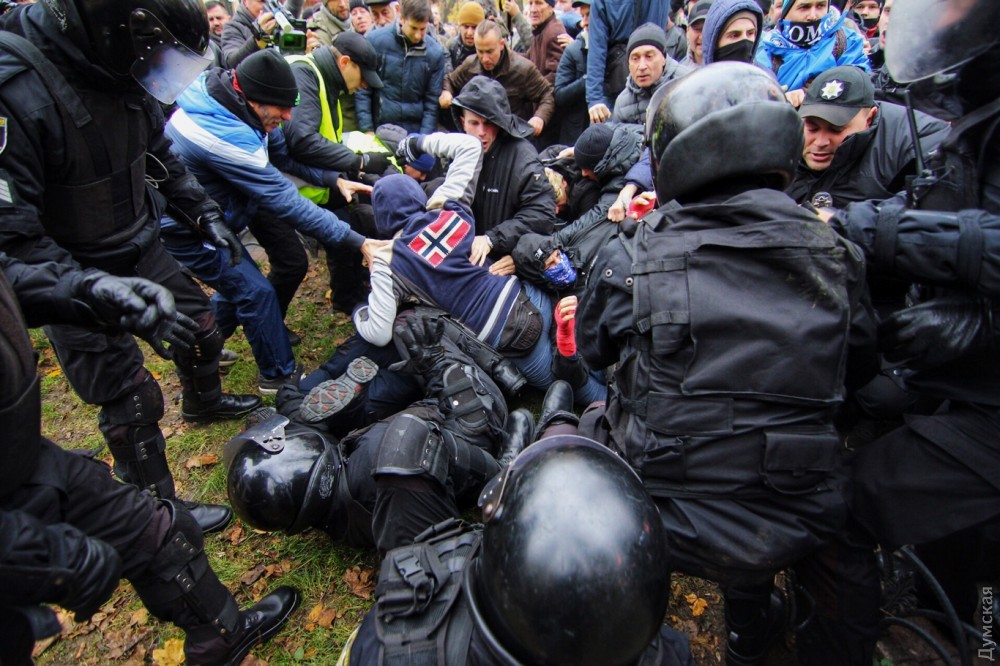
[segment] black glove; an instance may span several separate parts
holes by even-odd
[[[929,368],[938,367],[968,354],[986,349],[992,344],[994,335],[991,302],[977,298],[940,298],[898,311],[884,321],[879,328],[879,346],[887,360],[917,368]]]
[[[82,293],[76,295],[93,310],[101,325],[123,329],[147,341],[158,355],[169,360],[175,351],[186,351],[193,345],[198,326],[194,321],[177,311],[172,294],[166,288],[142,278],[122,277],[99,274],[85,279],[82,283]],[[169,350],[163,343],[170,343]]]
[[[425,152],[422,147],[423,136],[419,134],[410,134],[397,145],[396,156],[402,159],[408,164],[414,162]]]
[[[363,154],[362,173],[380,176],[388,169],[392,166],[388,159],[388,153],[371,152]]]
[[[204,212],[197,220],[199,230],[206,235],[211,243],[219,249],[227,249],[230,254],[230,265],[235,266],[242,261],[242,244],[234,233],[226,224],[217,208],[213,206],[212,208]]]
[[[394,326],[394,339],[396,347],[404,361],[390,366],[390,370],[409,372],[416,374],[426,374],[444,359],[444,349],[442,342],[445,326],[444,321],[437,317],[411,314]]]
[[[70,525],[58,524],[45,527],[53,547],[52,564],[67,571],[68,575],[56,574],[55,591],[60,597],[51,601],[74,612],[76,622],[86,622],[109,599],[117,587],[122,575],[122,561],[116,550],[107,542],[89,537]]]

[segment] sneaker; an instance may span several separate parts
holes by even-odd
[[[363,386],[374,378],[378,370],[378,364],[363,356],[351,361],[345,373],[341,377],[321,383],[312,389],[302,402],[300,408],[300,418],[307,423],[318,423],[343,410],[361,394]]]
[[[280,387],[286,384],[298,385],[303,375],[303,365],[300,363],[296,363],[295,369],[288,375],[269,378],[260,375],[258,380],[260,393],[266,395],[274,395]]]
[[[219,359],[219,368],[227,368],[233,365],[238,361],[239,357],[236,353],[227,349],[223,349],[220,354]]]

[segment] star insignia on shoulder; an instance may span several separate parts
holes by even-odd
[[[820,91],[820,96],[826,100],[833,100],[839,98],[844,92],[844,85],[842,81],[834,79],[826,83]]]

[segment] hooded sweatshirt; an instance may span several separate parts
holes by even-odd
[[[754,0],[714,0],[706,18],[703,30],[703,60],[706,65],[715,62],[715,54],[718,42],[725,28],[733,15],[741,11],[749,11],[757,17],[757,36],[754,42],[753,52],[755,52],[761,41],[763,17],[759,4]]]

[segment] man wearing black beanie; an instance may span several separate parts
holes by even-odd
[[[296,82],[289,64],[272,48],[251,55],[232,71],[217,69],[206,72],[182,94],[166,129],[174,151],[225,212],[226,224],[238,234],[256,214],[268,216],[270,224],[286,224],[288,242],[299,242],[292,229],[316,238],[326,247],[348,246],[368,255],[374,245],[333,214],[300,195],[296,187],[281,171],[289,172],[306,183],[344,190],[348,187],[337,172],[306,167],[288,158],[283,134],[275,129],[291,117],[291,109],[299,101]],[[294,358],[275,287],[262,276],[244,248],[239,248],[246,260],[232,267],[227,253],[204,246],[200,238],[170,218],[163,219],[162,241],[170,253],[204,282],[216,289],[215,310],[223,336],[229,337],[238,325],[242,325],[260,369],[259,385],[262,393],[273,393],[284,383],[298,381],[301,371]],[[285,250],[280,247],[267,247],[268,252]],[[281,168],[270,163],[269,154]]]
[[[612,122],[625,123],[644,124],[648,105],[654,93],[669,82],[689,72],[690,68],[680,64],[667,54],[667,35],[661,27],[652,23],[646,23],[633,32],[627,44],[626,51],[629,73],[625,88],[618,96],[615,102],[612,118]]]

